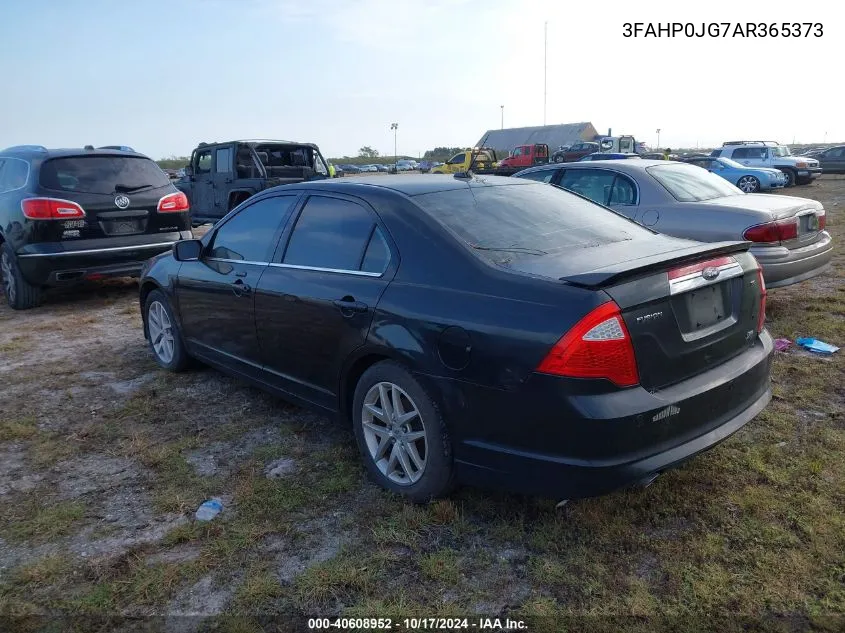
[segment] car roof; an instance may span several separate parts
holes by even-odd
[[[533,167],[520,171],[517,175],[548,170],[555,170],[563,168],[568,169],[584,169],[595,168],[597,163],[601,166],[610,166],[617,171],[636,172],[641,172],[652,166],[664,166],[674,164],[683,164],[679,161],[671,161],[652,159],[641,159],[637,160],[618,160],[573,162],[569,163],[555,164],[547,164]]]
[[[346,176],[342,179],[326,179],[281,186],[273,189],[284,188],[331,191],[353,194],[369,187],[392,191],[409,196],[455,190],[470,187],[482,187],[512,185],[537,184],[527,180],[498,176],[475,176],[471,179],[457,178],[453,176],[436,174],[432,175],[415,175],[373,176]]]
[[[220,141],[198,143],[200,147],[219,145],[226,145],[234,143],[239,143],[252,145],[271,144],[297,145],[317,148],[317,145],[313,143],[276,139],[234,139],[236,140]]]
[[[45,159],[61,157],[90,156],[131,156],[149,159],[146,155],[136,152],[114,149],[59,148],[48,149],[42,146],[30,145],[23,145],[6,148],[0,151],[0,155],[7,155],[18,156],[23,155],[36,157]]]

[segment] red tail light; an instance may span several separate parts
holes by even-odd
[[[760,289],[760,302],[757,326],[757,332],[759,333],[763,331],[766,315],[766,304],[767,292],[762,268],[758,268],[757,273],[757,278]]]
[[[86,215],[82,207],[77,203],[67,200],[55,198],[26,198],[21,201],[21,208],[24,215],[27,219],[42,220],[59,220],[84,218]]]
[[[746,230],[743,236],[746,240],[754,242],[778,242],[798,238],[798,218],[790,218],[792,219],[771,222],[755,226]]]
[[[189,211],[189,205],[187,197],[183,192],[177,192],[175,193],[169,194],[161,198],[158,203],[157,210],[161,213],[173,213]]]
[[[823,211],[819,214],[817,214],[818,220],[818,227],[819,231],[825,230],[826,224],[826,212]]]
[[[604,378],[621,387],[633,386],[639,383],[638,371],[632,342],[623,320],[618,306],[612,301],[600,306],[589,313],[558,341],[537,368],[538,372],[568,377],[597,379]]]

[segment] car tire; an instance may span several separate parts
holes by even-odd
[[[790,169],[781,168],[780,170],[785,174],[787,180],[783,187],[793,187],[796,183],[796,175],[794,171]]]
[[[162,368],[175,372],[181,371],[189,367],[191,360],[186,350],[175,316],[168,300],[161,290],[156,289],[150,292],[145,301],[143,316],[149,345],[155,359]]]
[[[43,292],[41,287],[29,283],[23,276],[18,265],[17,258],[11,247],[6,243],[1,243],[0,248],[0,279],[2,283],[3,293],[9,306],[16,310],[24,310],[36,307],[41,303]]]
[[[739,189],[746,193],[754,193],[760,191],[760,181],[756,177],[747,175],[739,179],[736,184]]]
[[[449,493],[453,485],[453,461],[449,435],[437,404],[421,384],[402,366],[392,361],[382,361],[369,368],[359,379],[354,392],[352,418],[356,442],[369,475],[379,485],[416,503],[425,503]],[[395,411],[394,406],[397,402],[401,411]]]
[[[563,163],[564,161],[564,160],[563,156],[558,156],[554,157],[554,162],[557,163]]]

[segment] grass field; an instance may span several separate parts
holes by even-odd
[[[734,630],[764,626],[779,631],[845,629],[845,351],[826,359],[793,349],[775,356],[773,401],[761,415],[722,445],[658,479],[652,486],[555,507],[555,502],[463,488],[447,499],[423,507],[408,505],[367,483],[349,431],[320,416],[286,404],[209,369],[174,375],[158,371],[142,337],[135,283],[118,281],[71,293],[53,294],[41,309],[19,314],[0,306],[0,618],[35,616],[205,616],[179,619],[180,630],[306,630],[304,616],[404,617],[475,614],[526,621],[529,631]],[[788,193],[820,199],[828,211],[828,228],[840,245],[832,274],[769,294],[768,326],[774,337],[814,336],[842,346],[845,338],[845,177],[827,177]],[[190,518],[198,505],[211,495],[224,499],[225,509],[215,521],[201,525]],[[39,627],[42,619],[15,619],[17,628]],[[270,627],[279,613],[299,619]]]

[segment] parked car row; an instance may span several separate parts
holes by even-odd
[[[707,168],[673,161],[601,160],[542,164],[508,177],[472,175],[467,166],[496,155],[470,149],[459,157],[468,165],[453,174],[386,177],[374,188],[370,177],[334,179],[315,144],[263,140],[199,144],[178,190],[150,158],[123,150],[51,150],[31,145],[0,151],[0,270],[7,302],[16,310],[35,306],[44,287],[113,275],[139,275],[143,333],[159,366],[176,372],[198,360],[292,401],[350,421],[361,458],[375,482],[412,500],[426,502],[461,482],[565,499],[596,495],[653,478],[728,437],[758,414],[769,401],[773,342],[764,326],[767,289],[806,280],[829,267],[833,248],[821,203],[807,199],[746,193]],[[191,219],[215,222],[200,240],[191,238]]]

